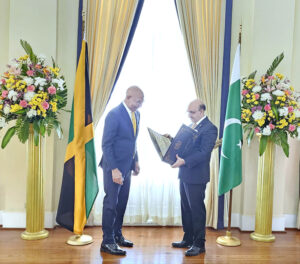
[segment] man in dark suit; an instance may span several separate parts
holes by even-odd
[[[103,175],[105,196],[103,202],[103,213],[102,220],[103,240],[101,246],[101,251],[116,255],[125,255],[126,251],[121,249],[119,246],[132,247],[133,243],[122,236],[122,229],[123,219],[127,204],[129,193],[131,177],[131,170],[135,176],[139,173],[140,169],[138,161],[138,156],[136,150],[136,141],[139,129],[140,114],[137,110],[142,104],[144,99],[144,95],[141,89],[136,86],[132,86],[127,89],[125,101],[109,112],[105,120],[102,144],[103,155],[100,164],[103,170]]]
[[[181,207],[182,220],[184,235],[182,241],[178,242],[173,242],[172,246],[176,248],[189,248],[185,253],[186,256],[195,256],[205,252],[205,238],[206,216],[206,210],[204,202],[206,185],[210,178],[210,163],[211,153],[215,144],[217,136],[217,128],[209,120],[205,113],[206,108],[202,101],[197,99],[190,103],[188,109],[189,116],[193,123],[191,127],[198,132],[198,136],[190,153],[182,157],[177,156],[177,161],[171,166],[174,168],[179,168]]]

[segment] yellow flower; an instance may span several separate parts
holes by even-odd
[[[275,104],[278,105],[279,103],[279,101],[275,101]]]
[[[22,107],[18,104],[13,104],[15,105],[11,105],[11,107],[10,112],[13,113],[18,111],[22,109]]]
[[[260,104],[256,101],[253,103],[256,105]]]
[[[282,74],[278,73],[274,74],[281,80],[282,80],[284,76]]]
[[[293,91],[294,91],[294,87],[292,86],[290,86],[290,90]]]
[[[0,105],[0,110],[4,109],[3,108],[3,105],[1,103]]]
[[[29,56],[27,55],[23,55],[25,56],[22,56],[18,59],[21,60],[27,60]]]

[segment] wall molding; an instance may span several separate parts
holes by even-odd
[[[273,216],[272,227],[272,231],[285,231],[285,228],[297,228],[297,215],[287,214],[280,216]],[[255,216],[248,216],[235,213],[233,213],[231,217],[232,221],[231,226],[240,228],[240,230],[245,231],[254,231],[255,227]],[[228,220],[229,219],[224,219],[225,221],[225,225],[227,228]]]
[[[26,226],[26,213],[24,212],[8,212],[2,211],[2,218],[1,215],[1,210],[0,213],[0,224],[2,223],[3,228],[25,228]],[[44,224],[45,222],[45,228],[52,228],[56,225],[55,220],[56,213],[52,212],[45,212],[45,219]]]

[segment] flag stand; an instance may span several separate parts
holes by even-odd
[[[231,233],[231,218],[232,200],[232,188],[230,191],[229,212],[228,213],[228,225],[226,233],[226,236],[219,236],[216,241],[219,244],[224,246],[228,246],[232,247],[235,246],[239,246],[241,245],[241,241],[237,238],[232,236]]]
[[[82,234],[84,235],[74,235],[70,236],[66,243],[73,246],[81,246],[86,245],[92,243],[93,243],[94,240],[93,239],[90,235],[86,235]]]

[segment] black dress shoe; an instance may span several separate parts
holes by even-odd
[[[101,244],[100,252],[101,250],[101,252],[105,252],[113,255],[126,255],[126,251],[122,250],[118,245],[114,243],[115,244]]]
[[[205,247],[198,247],[193,245],[192,247],[188,249],[185,253],[185,256],[196,256],[200,254],[205,252]]]
[[[116,243],[120,246],[127,247],[133,247],[134,243],[133,245],[133,242],[130,241],[125,239],[122,235],[121,237],[115,237],[115,239]]]
[[[172,247],[179,248],[190,248],[192,245],[192,243],[187,242],[183,240],[183,241],[178,242],[174,242],[172,243]]]

